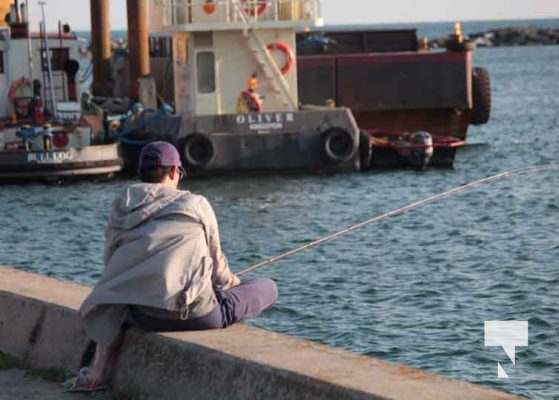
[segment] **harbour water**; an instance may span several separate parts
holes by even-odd
[[[538,399],[559,399],[559,168],[510,177],[422,206],[252,272],[249,276],[269,276],[277,280],[281,296],[275,309],[248,323],[285,334],[312,340]],[[403,170],[340,174],[211,178],[184,182],[184,187],[206,196],[214,206],[220,225],[223,247],[235,271],[335,231],[421,199],[480,178],[526,166],[559,163],[559,46],[479,49],[474,53],[475,65],[488,68],[493,84],[493,105],[490,123],[469,129],[468,146],[459,151],[453,169]],[[34,272],[92,285],[101,274],[102,264],[103,232],[110,204],[116,193],[132,181],[119,180],[58,185],[5,185],[0,187],[0,263]],[[515,366],[500,347],[484,347],[484,321],[492,320],[529,320],[529,346],[516,348]],[[501,364],[511,379],[497,379],[497,362]]]

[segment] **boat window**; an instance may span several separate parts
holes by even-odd
[[[4,74],[4,55],[3,51],[0,51],[0,74]]]
[[[213,52],[209,51],[203,51],[198,53],[196,61],[197,65],[198,87],[198,91],[201,93],[213,93],[215,90],[215,57]]]

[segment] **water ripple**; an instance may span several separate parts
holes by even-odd
[[[275,278],[281,291],[277,306],[249,324],[425,369],[533,398],[549,399],[559,394],[559,262],[559,171],[545,170],[538,173],[516,176],[452,196],[379,222],[248,274]],[[417,172],[404,170],[323,176],[309,175],[245,177],[187,181],[183,185],[209,198],[218,216],[224,249],[235,271],[326,235],[418,200],[483,177],[532,164],[554,162],[559,151],[558,131],[559,83],[554,73],[559,65],[559,45],[545,48],[478,49],[478,63],[489,68],[495,92],[491,123],[470,129],[469,141],[486,144],[459,150],[454,169]],[[57,185],[0,186],[0,201],[7,206],[0,214],[0,264],[92,285],[101,275],[104,228],[112,198],[130,181]],[[529,320],[529,347],[517,347],[517,363],[513,365],[501,348],[483,346],[485,320]],[[496,378],[496,362],[500,362],[512,379],[503,381]]]

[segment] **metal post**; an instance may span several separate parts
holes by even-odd
[[[44,37],[44,41],[47,61],[48,70],[49,88],[52,106],[52,112],[55,120],[57,119],[56,102],[53,87],[53,80],[51,60],[50,49],[49,51],[46,23],[44,7],[47,3],[44,1],[40,1],[37,3],[41,6],[42,16],[42,21]]]
[[[19,6],[18,0],[15,0],[15,5],[14,3],[15,9],[16,21],[14,22],[21,22]]]
[[[130,63],[130,97],[134,98],[138,98],[139,93],[138,78],[150,76],[149,41],[148,5],[147,0],[127,0],[128,39]]]
[[[110,66],[112,54],[111,45],[110,22],[110,8],[109,0],[90,0],[91,24],[91,43],[93,70],[93,93],[102,96],[113,96],[113,87],[110,81]]]
[[[33,55],[31,38],[31,34],[29,32],[28,37],[28,50],[29,72],[29,76],[32,81],[33,79]],[[26,21],[28,25],[28,29],[30,29],[29,12],[29,7],[28,0],[25,0],[26,16]]]

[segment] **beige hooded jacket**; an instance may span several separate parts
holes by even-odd
[[[221,248],[216,217],[208,201],[202,196],[158,184],[137,183],[130,186],[114,201],[112,213],[105,235],[106,239],[104,256],[105,268],[101,278],[83,304],[80,311],[86,332],[94,341],[102,346],[108,345],[118,332],[125,318],[127,305],[136,305],[181,312],[183,318],[195,318],[205,315],[213,310],[217,303],[212,286],[228,289],[234,279]]]

